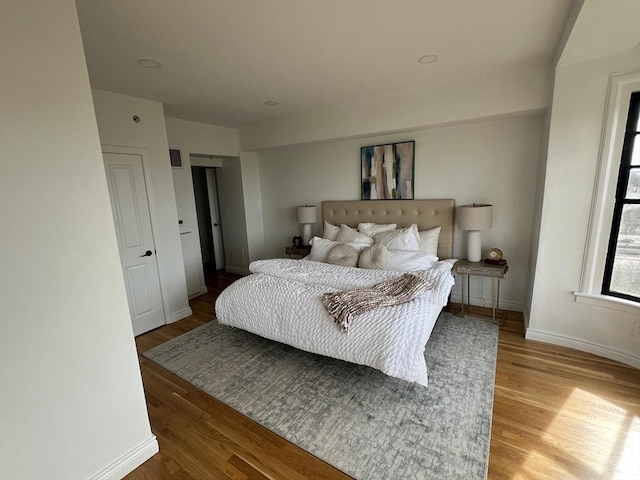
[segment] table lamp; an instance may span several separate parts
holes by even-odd
[[[480,231],[488,229],[492,227],[492,205],[488,204],[478,204],[474,203],[470,205],[464,205],[457,208],[456,215],[456,222],[459,228],[468,231],[468,248],[467,259],[472,262],[479,262],[481,259],[481,240]]]
[[[296,213],[296,219],[297,223],[302,224],[303,228],[302,232],[303,242],[304,245],[308,245],[311,238],[311,225],[317,222],[317,206],[310,206],[304,205],[306,206],[298,206]]]

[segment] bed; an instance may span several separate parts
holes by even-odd
[[[425,347],[439,314],[446,303],[454,281],[451,270],[452,264],[453,236],[455,203],[450,199],[428,200],[327,201],[322,204],[323,222],[351,232],[364,223],[377,226],[395,224],[395,229],[389,233],[374,233],[375,242],[383,243],[386,237],[405,238],[398,233],[408,231],[414,223],[421,232],[420,249],[424,246],[422,240],[427,238],[438,257],[390,248],[386,254],[419,257],[421,263],[401,264],[409,270],[362,268],[340,265],[313,260],[314,253],[320,252],[320,244],[335,241],[314,237],[311,255],[302,260],[286,259],[259,260],[250,265],[251,274],[235,282],[221,293],[215,304],[216,317],[219,323],[244,330],[310,352],[374,368],[390,376],[424,385],[428,384],[428,374],[424,356]],[[396,281],[408,271],[410,277],[428,285],[428,290],[411,301],[365,311],[356,316],[346,332],[338,326],[325,305],[327,296],[357,289],[368,289],[373,286]],[[338,243],[348,243],[347,249],[358,248],[359,257],[376,248],[356,247],[359,242],[345,242],[343,237]],[[435,245],[432,233],[439,230]],[[402,262],[388,265],[393,269]]]

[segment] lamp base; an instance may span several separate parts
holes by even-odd
[[[301,224],[303,225],[302,229],[302,233],[303,245],[309,245],[309,241],[310,241],[312,237],[311,228],[311,224]]]
[[[467,259],[471,262],[478,262],[482,259],[481,248],[481,236],[479,230],[468,231],[468,248]]]

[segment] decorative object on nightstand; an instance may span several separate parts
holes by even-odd
[[[309,245],[309,241],[311,240],[311,225],[317,222],[317,206],[310,206],[304,205],[306,206],[298,206],[296,212],[296,217],[297,223],[302,224],[303,226],[302,236],[303,240],[303,245]]]
[[[481,259],[481,240],[480,231],[492,228],[492,205],[488,204],[474,204],[461,206],[456,209],[456,221],[458,228],[468,231],[468,250],[467,259],[471,262],[479,262]]]
[[[299,246],[291,246],[287,247],[285,252],[291,259],[293,254],[298,257],[304,257],[310,254],[311,249],[311,245],[301,245]]]
[[[497,248],[490,248],[487,252],[486,257],[484,261],[486,264],[495,265],[506,265],[507,263],[506,259],[503,258],[503,254],[501,250]]]
[[[509,268],[506,262],[501,265],[488,264],[484,262],[474,262],[465,259],[457,261],[453,268],[453,273],[461,275],[466,275],[467,279],[466,285],[467,297],[467,305],[470,306],[470,276],[473,275],[484,277],[488,277],[493,279],[493,292],[494,304],[492,307],[492,321],[500,325],[504,325],[504,314],[500,320],[496,321],[496,314],[499,308],[500,281],[505,277]],[[465,303],[464,292],[464,280],[462,286],[462,294],[460,315],[464,316]]]

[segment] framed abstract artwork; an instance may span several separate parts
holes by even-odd
[[[399,199],[414,199],[414,161],[415,141],[409,141],[395,143],[363,147],[361,149],[361,199],[366,200]]]

